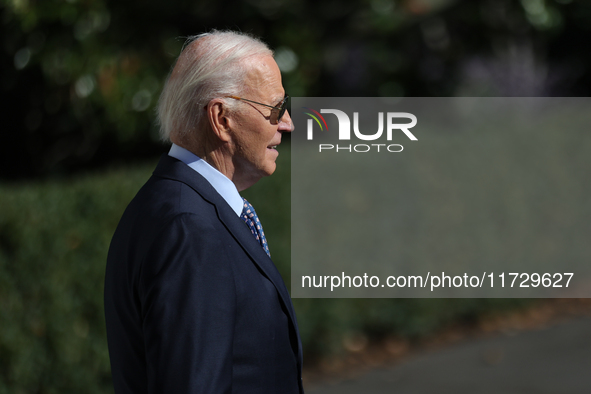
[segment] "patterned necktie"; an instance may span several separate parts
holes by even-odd
[[[252,205],[243,197],[243,210],[241,216],[250,229],[252,234],[261,245],[269,257],[271,256],[261,223]]]

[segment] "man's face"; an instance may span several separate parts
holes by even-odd
[[[235,127],[233,131],[233,149],[234,179],[245,179],[247,184],[252,184],[264,176],[269,176],[275,171],[278,154],[276,148],[281,142],[282,132],[291,132],[293,128],[291,118],[287,111],[279,122],[272,123],[270,117],[272,109],[255,103],[239,101],[239,110],[233,117]],[[252,58],[246,65],[249,69],[245,82],[245,90],[241,94],[242,98],[266,104],[272,106],[279,106],[285,94],[281,81],[280,71],[274,59],[270,56]]]

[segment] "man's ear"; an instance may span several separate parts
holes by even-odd
[[[213,99],[208,104],[206,108],[209,123],[214,134],[223,142],[229,142],[231,138],[231,129],[230,125],[229,112],[224,102],[220,99]]]

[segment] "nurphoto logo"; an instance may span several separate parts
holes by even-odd
[[[322,114],[332,114],[336,116],[338,123],[338,141],[344,141],[351,140],[351,122],[349,116],[343,111],[336,109],[320,109],[320,112],[308,107],[302,107],[307,111],[303,112],[310,117],[307,122],[307,140],[313,140],[314,136],[314,125],[317,124],[321,132],[329,132],[327,123]],[[385,116],[386,120],[386,140],[391,142],[395,131],[401,131],[412,141],[418,140],[415,136],[409,129],[413,128],[417,123],[417,119],[415,115],[405,112],[387,112]],[[332,150],[337,152],[342,151],[364,153],[373,150],[380,152],[380,148],[386,148],[382,151],[395,152],[402,152],[403,146],[399,144],[374,144],[339,145],[329,144],[319,144],[319,152],[328,151]],[[378,112],[378,130],[370,134],[360,131],[359,122],[359,112],[353,112],[353,131],[355,138],[364,141],[374,141],[382,137],[384,130],[384,112]],[[398,123],[400,118],[410,120],[408,123]]]

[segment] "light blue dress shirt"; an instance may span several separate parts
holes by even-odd
[[[173,143],[168,155],[181,161],[197,172],[207,180],[222,197],[235,212],[239,217],[243,209],[243,200],[233,182],[223,174],[205,161],[191,152]]]

